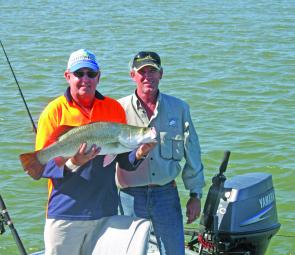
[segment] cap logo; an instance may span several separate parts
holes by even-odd
[[[95,58],[89,54],[87,53],[83,53],[83,55],[77,56],[73,57],[72,62],[77,62],[83,60],[88,60],[95,61]]]
[[[145,60],[151,60],[155,61],[156,60],[149,55],[142,58],[138,58],[134,60],[137,62],[139,62]]]

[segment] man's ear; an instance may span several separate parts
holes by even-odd
[[[101,73],[99,70],[98,73],[97,82],[99,82],[100,81]]]
[[[133,68],[130,72],[130,76],[132,79],[135,75],[135,72]]]
[[[69,83],[70,77],[70,72],[71,71],[67,70],[64,72],[64,76],[68,83]]]
[[[160,73],[160,79],[162,79],[163,75],[163,68],[161,68]]]

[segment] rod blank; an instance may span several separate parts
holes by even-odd
[[[35,135],[37,133],[37,129],[34,122],[31,114],[28,107],[23,94],[16,77],[10,62],[3,45],[1,40],[0,39],[0,43],[4,53],[7,61],[9,65],[10,69],[12,73],[18,88],[20,94],[24,103],[26,109],[32,124]]]

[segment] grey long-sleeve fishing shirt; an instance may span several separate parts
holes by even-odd
[[[122,98],[118,100],[126,111],[128,125],[147,126],[155,127],[157,132],[157,138],[158,142],[155,148],[149,154],[136,171],[130,172],[122,170],[117,166],[116,180],[118,187],[124,188],[129,187],[142,186],[152,184],[164,185],[175,179],[179,175],[182,170],[182,178],[186,189],[190,190],[190,192],[202,193],[202,188],[204,184],[203,166],[201,160],[201,155],[198,137],[191,119],[189,107],[187,103],[177,98],[159,92],[157,104],[153,116],[149,119],[145,111],[135,93],[126,97]],[[180,163],[181,159],[185,159],[183,170]]]

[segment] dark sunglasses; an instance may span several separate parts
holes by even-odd
[[[81,78],[85,76],[83,75],[87,75],[89,79],[90,78],[92,79],[95,78],[98,74],[98,72],[92,71],[83,72],[83,71],[78,70],[74,72],[73,71],[74,76],[78,78]]]
[[[149,58],[153,60],[156,64],[161,65],[161,61],[159,55],[157,53],[153,52],[145,51],[141,51],[143,52],[140,52],[134,57],[134,61],[139,61]]]

